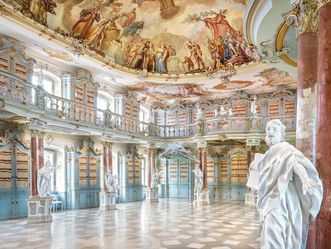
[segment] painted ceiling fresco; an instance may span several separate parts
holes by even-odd
[[[95,52],[119,65],[133,69],[162,74],[177,73],[200,73],[225,69],[230,66],[243,64],[260,60],[260,56],[256,48],[245,41],[242,34],[243,0],[5,0],[6,3],[11,5],[26,16],[51,29],[63,35],[65,39],[71,39],[88,49]]]

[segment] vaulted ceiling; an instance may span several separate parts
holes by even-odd
[[[261,59],[256,47],[246,42],[242,34],[243,26],[244,1],[240,0],[66,0],[45,0],[41,1],[27,0],[4,0],[5,4],[1,10],[2,14],[0,32],[21,41],[27,47],[27,54],[45,62],[70,70],[80,67],[90,70],[96,79],[103,84],[108,83],[126,88],[151,101],[166,101],[180,99],[218,98],[234,94],[238,91],[244,91],[248,93],[271,92],[281,88],[295,88],[295,81],[289,74],[264,63]]]

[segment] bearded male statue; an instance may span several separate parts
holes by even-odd
[[[304,249],[306,245],[309,221],[315,219],[320,209],[323,193],[322,184],[314,165],[296,148],[285,141],[285,127],[280,120],[272,120],[267,123],[265,140],[269,147],[270,147],[258,165],[260,171],[258,197],[257,207],[260,213],[260,218],[262,225],[261,237],[260,239],[261,249]]]

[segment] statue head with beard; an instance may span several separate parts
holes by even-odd
[[[285,132],[286,128],[279,119],[273,119],[268,122],[266,126],[266,135],[265,140],[268,146],[270,146],[270,147],[278,143],[286,141],[285,140]]]

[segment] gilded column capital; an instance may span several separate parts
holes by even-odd
[[[308,33],[317,33],[318,31],[318,20],[317,15],[318,3],[314,0],[302,0],[297,4],[293,4],[293,9],[291,13],[286,19],[287,23],[290,25],[295,25],[297,28],[297,37],[298,37],[303,34]]]
[[[318,9],[319,9],[325,6],[326,5],[331,3],[331,0],[317,0],[318,4]]]

